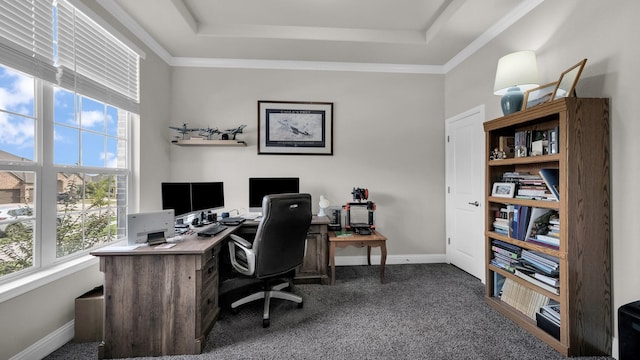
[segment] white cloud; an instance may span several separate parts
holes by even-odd
[[[105,166],[108,168],[117,168],[117,159],[118,161],[116,154],[109,152],[101,152],[100,155],[101,160],[105,161]]]

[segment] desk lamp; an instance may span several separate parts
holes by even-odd
[[[532,89],[538,86],[538,74],[536,56],[533,51],[520,51],[506,55],[499,59],[496,74],[494,86],[494,95],[502,95],[501,104],[504,116],[521,110],[524,96],[523,91]]]

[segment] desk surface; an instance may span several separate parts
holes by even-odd
[[[126,245],[110,245],[103,248],[92,251],[90,255],[98,256],[127,255],[152,255],[167,254],[171,255],[188,254],[197,254],[204,253],[224,240],[231,234],[243,227],[258,227],[259,221],[248,220],[237,226],[232,226],[226,225],[228,228],[212,237],[204,237],[198,236],[196,229],[192,235],[182,235],[182,240],[172,242],[177,244],[170,248],[159,248],[159,245],[151,246],[143,245],[133,249]],[[325,216],[318,217],[314,214],[311,225],[326,225],[330,223],[329,218]]]

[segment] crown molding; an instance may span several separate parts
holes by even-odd
[[[527,0],[524,1],[487,30],[451,59],[443,66],[445,74],[452,70],[503,32],[543,2],[545,0]]]
[[[203,58],[182,58],[172,58],[169,66],[180,67],[226,68],[262,69],[281,70],[333,71],[362,72],[393,73],[436,74],[444,74],[442,66],[426,65],[396,64],[359,63],[337,62],[299,61],[275,60],[245,59]]]
[[[174,57],[151,36],[114,1],[108,0],[95,0],[102,6],[164,61],[170,66],[187,67],[264,69],[334,71],[359,72],[434,74],[445,74],[452,70],[544,1],[545,0],[525,0],[519,5],[447,62],[443,65],[386,64],[366,63],[332,62],[247,59],[202,58]]]

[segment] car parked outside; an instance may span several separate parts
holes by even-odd
[[[12,226],[19,226],[20,223],[15,220],[25,219],[33,217],[33,209],[29,206],[25,204],[2,204],[0,207],[0,237],[6,237],[6,230]]]

